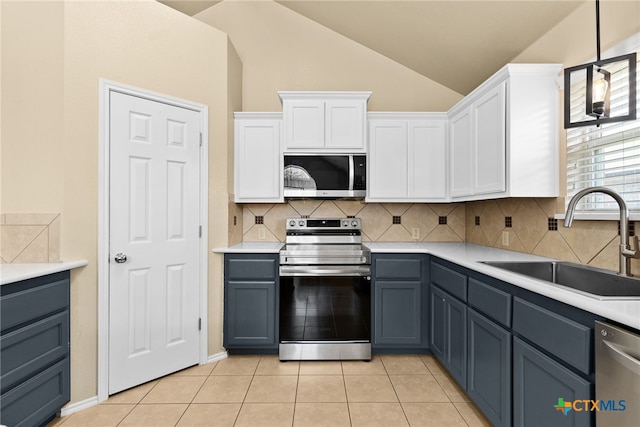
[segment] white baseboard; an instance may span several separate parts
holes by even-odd
[[[212,355],[210,355],[207,360],[207,363],[210,363],[224,359],[228,357],[228,353],[225,351]]]
[[[96,396],[77,402],[71,403],[63,407],[60,411],[60,416],[62,417],[67,416],[85,409],[89,408],[98,404],[98,400],[97,396]]]

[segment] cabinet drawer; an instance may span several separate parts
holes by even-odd
[[[470,277],[468,287],[468,303],[479,311],[505,326],[511,327],[511,314],[512,302],[510,294],[472,278]]]
[[[1,395],[0,400],[0,422],[5,425],[13,427],[23,427],[40,425],[53,415],[70,400],[70,379],[69,358],[66,358],[22,384]]]
[[[69,351],[69,311],[65,311],[11,332],[0,338],[0,383],[3,391],[9,389],[19,382],[68,355]]]
[[[68,309],[70,297],[69,294],[69,280],[65,279],[46,284],[42,286],[34,287],[6,295],[2,296],[0,300],[0,322],[2,330],[4,331],[29,321],[37,319],[62,310]]]
[[[593,369],[593,334],[591,328],[581,324],[531,303],[515,297],[513,315],[513,330],[540,346],[547,351],[580,370],[586,374],[590,374]]]
[[[422,258],[384,257],[386,258],[376,258],[374,267],[375,269],[375,279],[382,279],[421,280],[422,272]]]
[[[249,256],[227,256],[226,261],[225,272],[228,280],[255,280],[274,281],[276,278],[278,264],[275,256],[268,255],[268,256],[253,255]]]
[[[436,263],[432,262],[431,265],[431,282],[437,285],[445,291],[462,300],[467,302],[467,276]]]

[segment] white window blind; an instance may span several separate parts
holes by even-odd
[[[630,210],[640,211],[640,119],[629,121],[605,124],[599,127],[589,126],[567,129],[567,195],[570,197],[583,188],[597,186],[606,186],[619,193],[625,200]],[[628,69],[619,65],[617,69],[606,69],[611,72],[612,88],[618,88],[611,93],[611,116],[628,114],[627,98],[628,82]],[[576,209],[585,212],[600,212],[618,210],[618,205],[611,197],[600,193],[593,193],[584,197]],[[584,102],[572,102],[572,106],[578,104],[571,112],[572,122],[585,118]],[[572,93],[578,98],[585,98],[585,80],[572,83]],[[640,72],[636,72],[636,77],[640,86]],[[640,98],[638,90],[636,104]],[[636,57],[640,60],[640,51]]]

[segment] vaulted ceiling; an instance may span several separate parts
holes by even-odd
[[[500,0],[496,1],[474,0],[467,1],[457,0],[442,1],[434,0],[372,0],[273,0],[278,3],[415,71],[461,94],[467,94],[480,82],[469,74],[485,78],[510,61],[551,29],[587,0]],[[219,1],[159,0],[165,4],[192,16],[220,2]]]

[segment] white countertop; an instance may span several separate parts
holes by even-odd
[[[551,258],[471,244],[461,243],[411,243],[389,242],[363,242],[374,253],[425,253],[433,255],[464,267],[509,283],[603,317],[640,330],[640,299],[601,299],[590,296],[540,280],[535,279],[481,263],[480,261],[547,261]],[[213,252],[224,253],[278,253],[284,244],[276,242],[245,242],[228,248],[216,248]]]
[[[0,285],[3,285],[29,279],[55,273],[85,266],[89,263],[85,260],[75,260],[77,261],[72,261],[56,263],[32,263],[0,264]]]
[[[281,250],[285,243],[279,242],[242,242],[238,244],[230,247],[224,247],[214,248],[213,251],[215,253],[277,253]]]

